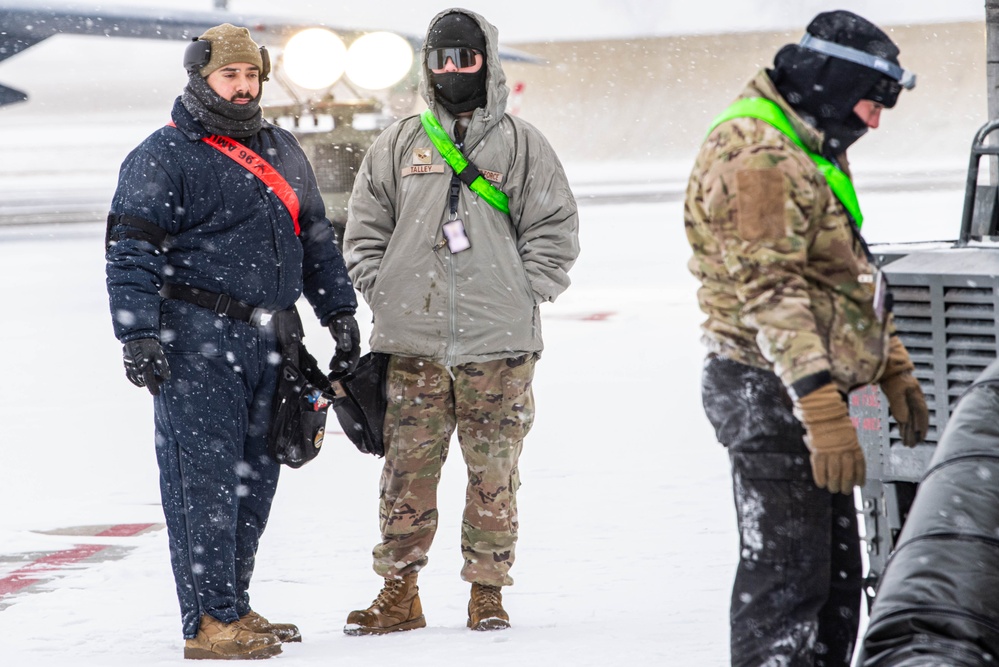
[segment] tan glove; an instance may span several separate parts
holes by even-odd
[[[794,406],[795,414],[806,429],[805,442],[809,450],[814,481],[819,488],[826,488],[833,493],[851,494],[854,486],[862,486],[865,481],[865,461],[859,442],[856,430],[850,418],[847,405],[834,384],[829,383],[795,401]]]
[[[898,424],[903,444],[908,447],[913,447],[919,442],[923,441],[929,430],[929,415],[926,400],[919,383],[912,373],[914,366],[903,343],[897,336],[891,336],[888,363],[880,381],[880,386],[888,400],[890,412]]]

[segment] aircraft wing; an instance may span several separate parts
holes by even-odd
[[[40,7],[36,3],[0,2],[0,60],[8,58],[56,34],[71,34],[152,39],[181,40],[191,39],[213,26],[226,22],[248,27],[254,34],[266,37],[270,42],[311,25],[272,18],[238,15],[225,11],[183,11],[165,8],[123,7],[85,7],[70,4],[46,3]]]

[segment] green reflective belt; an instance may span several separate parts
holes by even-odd
[[[815,164],[818,170],[825,178],[833,193],[842,204],[855,223],[858,229],[862,227],[863,219],[855,189],[848,175],[826,158],[808,149],[801,140],[779,106],[771,100],[764,98],[744,98],[737,101],[715,118],[708,131],[709,133],[722,123],[735,118],[746,117],[756,118],[769,124],[793,141]]]
[[[420,120],[427,134],[436,148],[458,177],[463,182],[474,192],[499,211],[509,214],[508,196],[484,178],[475,166],[469,162],[451,140],[439,122],[428,108],[421,113]]]

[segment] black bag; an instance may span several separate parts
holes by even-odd
[[[345,434],[362,453],[368,453],[380,457],[384,456],[383,426],[385,418],[387,402],[386,383],[387,368],[390,355],[382,353],[371,352],[362,356],[354,372],[332,381],[332,391],[335,397],[333,409]]]
[[[272,421],[268,437],[269,454],[279,463],[298,468],[315,458],[322,447],[328,411],[334,400],[329,379],[319,368],[315,358],[307,351],[302,342],[303,332],[301,322],[296,309],[276,313],[273,319],[281,356],[277,386],[272,407]]]

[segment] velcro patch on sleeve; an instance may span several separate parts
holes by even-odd
[[[739,234],[745,241],[757,241],[767,239],[779,239],[785,236],[785,222],[784,211],[787,198],[783,173],[776,169],[751,169],[736,172],[737,205],[736,220]]]

